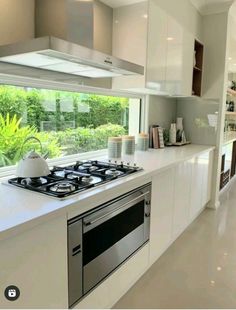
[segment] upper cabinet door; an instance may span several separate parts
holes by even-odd
[[[166,82],[167,48],[167,42],[168,20],[168,16],[166,12],[159,7],[155,1],[151,0],[149,3],[149,8],[148,41],[147,57],[146,78],[146,84],[148,88],[155,89],[161,93],[166,94]]]
[[[194,45],[194,40],[193,35],[172,17],[168,15],[168,29],[166,39],[167,46],[166,61],[166,92],[173,96],[191,96],[192,90],[192,77],[193,67]]]
[[[192,96],[192,90],[193,65],[194,51],[194,36],[181,22],[176,20],[166,9],[161,7],[157,0],[151,0],[121,7],[114,9],[113,20],[113,54],[125,60],[135,62],[145,67],[145,75],[141,76],[119,77],[113,78],[113,89],[134,91],[149,94],[179,96]]]
[[[113,55],[120,58],[128,61],[133,62],[146,67],[147,49],[147,35],[148,13],[148,2],[144,1],[136,4],[123,6],[113,10]],[[135,76],[119,77],[113,78],[113,82],[112,85],[113,89],[119,89],[123,90],[128,89],[130,90],[139,88],[143,89],[145,86],[145,76],[139,76]]]

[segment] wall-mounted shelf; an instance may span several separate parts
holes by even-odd
[[[236,98],[236,91],[229,88],[228,87],[227,92],[228,94],[232,96],[235,96]]]
[[[192,90],[192,94],[199,97],[201,96],[202,82],[202,77],[203,59],[203,52],[204,48],[202,44],[199,41],[195,40],[194,47],[195,56],[194,54],[195,60],[195,65],[193,68],[193,75]]]
[[[225,114],[226,115],[236,116],[236,112],[232,112],[226,111]]]

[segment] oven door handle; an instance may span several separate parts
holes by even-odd
[[[84,224],[85,226],[89,226],[94,224],[99,221],[105,218],[113,213],[125,208],[131,203],[132,203],[141,198],[144,197],[150,193],[148,190],[147,192],[146,192],[131,200],[121,206],[117,208],[112,210],[113,211],[108,212],[105,214],[91,221],[86,222],[85,220]]]

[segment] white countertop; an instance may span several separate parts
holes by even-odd
[[[123,158],[124,162],[130,162],[131,166],[134,162],[144,170],[130,176],[121,178],[78,194],[72,196],[63,200],[56,199],[45,195],[29,191],[6,184],[0,184],[0,240],[9,237],[36,225],[51,218],[64,214],[67,218],[71,218],[87,211],[103,203],[135,188],[151,181],[151,177],[156,174],[179,163],[187,160],[204,152],[214,150],[214,146],[192,145],[188,145],[183,147],[171,147],[157,150],[151,149],[146,152],[136,152],[134,156],[127,156]]]

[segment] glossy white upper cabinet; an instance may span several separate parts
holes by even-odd
[[[191,96],[192,92],[192,78],[193,66],[194,44],[194,36],[170,14],[165,10],[159,6],[158,1],[153,0],[143,2],[114,9],[113,24],[113,54],[118,57],[135,62],[141,65],[145,66],[145,75],[142,77],[119,77],[113,79],[113,89],[134,91],[149,94],[167,95],[176,96]]]
[[[168,16],[165,11],[158,7],[157,3],[154,1],[150,1],[149,6],[149,11],[148,36],[147,55],[146,78],[146,86],[149,88],[157,91],[161,93],[166,94],[166,77],[167,55],[167,42],[168,20]]]
[[[133,62],[146,67],[147,38],[148,16],[148,2],[144,1],[136,4],[124,6],[117,8],[113,10],[113,55],[120,58],[128,61]],[[135,91],[137,89],[143,89],[145,86],[145,75],[143,76],[135,76],[119,77],[113,78],[113,83],[112,88],[120,90],[131,89]]]
[[[171,16],[168,16],[168,30],[166,39],[167,43],[166,64],[166,92],[173,96],[192,96],[192,85],[193,69],[194,47],[194,39],[193,35]]]

